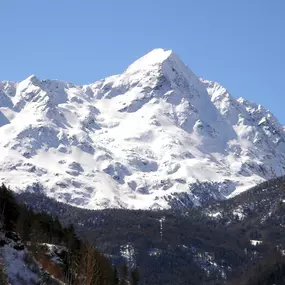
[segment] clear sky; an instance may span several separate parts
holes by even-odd
[[[43,80],[47,78],[66,80],[78,84],[86,84],[114,74],[120,73],[133,61],[154,48],[160,47],[174,50],[195,73],[202,77],[222,83],[236,97],[243,97],[261,104],[272,111],[283,124],[285,124],[284,106],[285,62],[285,0],[102,0],[0,0],[0,80],[8,80],[21,81],[33,73]]]

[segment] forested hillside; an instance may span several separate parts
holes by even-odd
[[[285,217],[285,178],[278,178],[262,184],[236,197],[226,201],[210,203],[202,208],[185,208],[178,211],[165,210],[155,211],[121,209],[89,210],[74,207],[57,202],[43,195],[34,193],[23,193],[15,197],[5,186],[1,187],[0,205],[2,210],[1,225],[3,233],[17,233],[21,242],[15,246],[29,251],[39,264],[45,269],[44,273],[51,273],[56,279],[69,284],[129,284],[160,285],[224,285],[261,285],[284,284],[284,279]],[[60,262],[54,266],[47,257],[51,251],[56,255]],[[86,276],[93,276],[89,280]]]
[[[7,260],[7,250],[12,251],[12,255],[23,256],[23,261],[29,265],[33,264],[33,268],[34,278],[30,280],[31,284],[57,284],[80,285],[106,285],[125,284],[130,281],[135,285],[138,280],[138,276],[137,271],[128,272],[128,267],[124,264],[118,269],[114,268],[108,259],[96,249],[95,245],[79,238],[76,234],[73,225],[63,226],[56,216],[52,216],[44,212],[35,212],[24,204],[18,203],[14,197],[14,194],[3,185],[0,188],[0,207],[1,237],[0,241],[2,260],[0,269],[1,273],[1,284],[7,284],[9,277],[11,284],[25,284],[24,277],[16,273],[15,279],[10,276],[9,267],[12,260]],[[19,260],[14,259],[15,267]]]
[[[135,211],[120,209],[110,209],[94,211],[72,207],[33,193],[24,193],[16,198],[30,206],[37,211],[45,210],[51,213],[57,213],[61,221],[65,224],[73,223],[78,234],[93,243],[110,258],[115,265],[126,261],[130,267],[138,265],[141,278],[140,284],[208,284],[224,284],[228,282],[235,282],[241,276],[252,276],[255,268],[266,268],[266,261],[276,259],[271,253],[278,247],[280,252],[285,245],[283,222],[285,194],[285,178],[278,178],[262,184],[232,199],[221,202],[213,202],[202,208],[187,208],[177,211]]]

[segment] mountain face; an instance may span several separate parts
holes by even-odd
[[[285,129],[270,112],[241,98],[236,100],[224,87],[217,83],[204,80],[198,77],[171,51],[156,49],[129,66],[122,74],[110,77],[89,85],[79,86],[56,80],[40,80],[34,75],[19,83],[0,82],[0,180],[16,191],[36,191],[63,202],[87,208],[99,209],[109,207],[119,207],[137,209],[150,209],[176,207],[187,205],[198,205],[211,199],[225,199],[243,191],[263,180],[285,174]]]

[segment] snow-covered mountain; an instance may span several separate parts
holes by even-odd
[[[122,207],[147,209],[193,203],[197,205],[203,201],[211,198],[224,199],[245,190],[263,180],[285,174],[285,133],[284,128],[271,113],[260,106],[241,99],[234,99],[227,90],[218,83],[207,81],[198,77],[171,51],[156,49],[131,65],[121,74],[107,78],[89,85],[79,86],[56,80],[40,80],[34,75],[19,83],[0,82],[0,180],[16,191],[40,191],[53,198],[71,204],[89,208]]]

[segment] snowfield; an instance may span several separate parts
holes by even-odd
[[[89,85],[79,86],[56,80],[40,80],[34,75],[19,83],[0,81],[0,181],[10,186],[13,191],[40,191],[48,196],[70,204],[93,209],[112,207],[120,207],[133,209],[166,208],[182,205],[197,205],[208,199],[225,199],[241,192],[263,180],[285,174],[285,129],[270,112],[258,105],[241,98],[236,99],[220,84],[199,78],[171,51],[156,49],[129,66],[122,74],[110,77]]]

